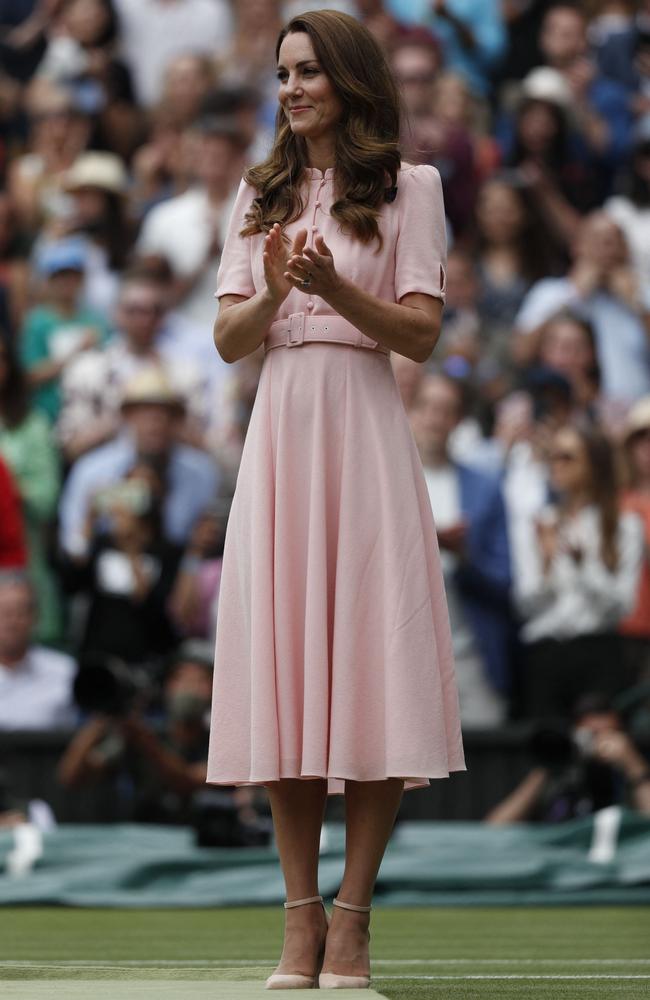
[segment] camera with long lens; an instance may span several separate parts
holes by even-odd
[[[151,671],[132,665],[128,665],[116,657],[100,653],[88,653],[79,661],[79,669],[74,681],[73,690],[74,699],[82,711],[89,713],[100,713],[111,716],[122,717],[126,715],[135,707],[142,708],[144,703],[151,699],[153,680]]]
[[[272,825],[270,817],[260,816],[249,819],[242,819],[238,806],[230,792],[225,789],[207,788],[196,793],[192,799],[192,808],[191,823],[196,833],[196,842],[198,846],[213,847],[255,847],[268,845],[271,839]]]

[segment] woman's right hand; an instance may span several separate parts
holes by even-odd
[[[279,223],[275,223],[265,238],[263,256],[265,278],[268,291],[274,303],[279,307],[293,287],[284,276],[287,266],[288,257],[292,254],[302,254],[307,240],[307,229],[301,229],[297,234],[290,249],[288,249],[282,237],[282,230]]]

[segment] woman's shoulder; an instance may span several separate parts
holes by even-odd
[[[403,161],[400,167],[399,176],[404,178],[427,179],[439,179],[440,175],[438,169],[431,164],[414,164],[409,162]]]
[[[408,196],[409,200],[421,198],[426,199],[434,199],[442,190],[441,178],[437,168],[429,164],[414,164],[407,162],[403,162],[398,173],[397,182],[398,196],[395,201],[399,201],[399,192]]]

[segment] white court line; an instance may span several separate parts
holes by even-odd
[[[500,975],[485,975],[472,974],[468,975],[448,975],[378,976],[373,978],[380,981],[389,980],[412,981],[457,981],[480,980],[500,981],[507,980],[555,980],[559,981],[568,980],[617,980],[650,980],[650,975],[572,975],[568,974],[564,975],[523,975],[508,974]]]
[[[0,967],[15,968],[95,968],[99,969],[122,968],[128,969],[135,968],[154,969],[158,968],[199,969],[210,969],[265,967],[278,961],[276,957],[267,959],[235,960],[230,959],[216,960],[107,960],[98,961],[88,960],[53,960],[47,963],[25,960],[0,960]],[[451,959],[374,959],[371,965],[402,966],[422,965],[435,966],[458,965],[575,965],[601,966],[606,965],[650,965],[650,958],[579,958],[544,958],[472,959],[455,958]]]

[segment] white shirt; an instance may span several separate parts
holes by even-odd
[[[137,252],[142,255],[155,254],[166,256],[176,275],[187,277],[204,268],[191,292],[176,308],[185,318],[204,329],[206,341],[210,341],[212,328],[217,314],[214,297],[214,283],[220,260],[220,254],[208,255],[215,230],[220,237],[220,244],[224,243],[236,191],[216,209],[209,201],[206,191],[201,187],[194,187],[184,193],[154,206],[145,217],[137,243]]]
[[[76,671],[75,661],[70,657],[57,651],[43,647],[31,647],[21,663],[11,667],[6,666],[0,662],[0,730],[45,730],[53,728],[66,728],[74,726],[78,722],[79,712],[73,701],[72,687]]]
[[[522,615],[526,620],[521,632],[522,639],[528,643],[547,638],[563,640],[615,629],[619,621],[634,608],[644,548],[643,524],[635,514],[625,513],[619,517],[618,541],[618,567],[612,572],[605,565],[600,556],[601,535],[598,510],[594,505],[583,509],[561,531],[564,538],[584,553],[579,563],[567,552],[560,551],[553,560],[549,573],[545,575],[533,517],[520,516],[511,523],[512,552],[514,575],[514,599]],[[554,511],[547,507],[543,516],[553,519]]]
[[[116,7],[119,18],[122,43],[122,54],[132,73],[138,102],[150,108],[160,98],[164,73],[167,63],[177,55],[185,53],[199,53],[213,57],[221,55],[227,50],[232,34],[232,18],[228,0],[116,0]]]

